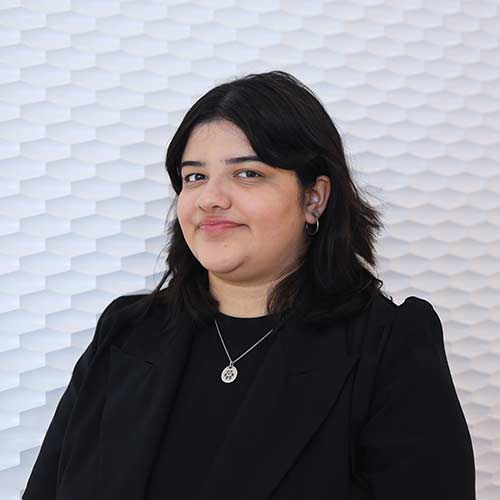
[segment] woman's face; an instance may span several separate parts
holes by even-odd
[[[256,155],[245,135],[237,126],[226,120],[197,125],[192,131],[183,154],[181,164],[182,187],[177,204],[177,215],[185,239],[189,247],[202,266],[219,279],[240,283],[266,283],[294,262],[307,243],[305,232],[305,208],[299,204],[299,185],[295,172],[270,166],[257,160],[225,163],[226,159]],[[209,217],[226,219],[235,222],[239,226],[221,230],[211,231],[199,227],[204,219]],[[203,166],[184,165],[184,162],[203,162]]]

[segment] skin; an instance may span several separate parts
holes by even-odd
[[[330,179],[326,176],[319,176],[314,186],[306,190],[306,199],[303,205],[299,203],[299,182],[294,171],[273,167],[259,161],[225,164],[224,159],[234,157],[256,155],[242,130],[229,121],[216,121],[199,125],[192,130],[181,160],[205,162],[205,166],[182,166],[183,186],[177,201],[177,216],[185,239],[193,254],[208,272],[210,290],[219,302],[219,310],[226,315],[238,317],[255,317],[267,315],[266,300],[268,291],[280,273],[290,268],[301,253],[307,249],[308,239],[305,233],[305,223],[312,224],[308,231],[313,231],[317,215],[321,215],[325,209],[330,191]],[[199,223],[206,216],[226,218],[243,225],[220,233],[213,233],[199,229]]]

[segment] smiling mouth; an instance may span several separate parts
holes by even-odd
[[[235,229],[242,227],[244,226],[242,225],[238,225],[225,223],[221,223],[219,224],[212,224],[200,225],[200,229],[207,232],[224,232],[228,230]]]

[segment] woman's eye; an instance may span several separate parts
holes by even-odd
[[[249,172],[256,174],[258,175],[256,176],[260,176],[262,175],[257,172],[252,170],[243,170],[245,171],[240,171],[238,174],[240,173]]]
[[[248,178],[261,177],[263,176],[259,173],[255,171],[251,170],[244,170],[239,172],[238,172],[237,176],[238,175],[242,173],[249,173],[256,174],[256,176],[245,177]],[[192,173],[183,177],[183,180],[187,183],[195,182],[189,180],[189,177],[193,175],[202,175],[203,177],[203,174],[196,173]]]
[[[188,178],[192,175],[201,175],[203,174],[196,173],[192,173],[190,174],[189,174],[185,176],[183,177],[185,178],[183,178],[186,183],[189,183]]]

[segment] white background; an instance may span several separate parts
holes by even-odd
[[[92,338],[98,314],[116,296],[152,290],[163,271],[164,222],[174,192],[163,168],[165,148],[185,113],[194,101],[215,85],[247,73],[281,69],[294,74],[318,94],[343,136],[349,161],[357,179],[383,211],[386,229],[379,243],[380,276],[397,303],[412,294],[431,300],[442,320],[449,363],[473,439],[476,460],[478,500],[500,498],[500,327],[500,0],[311,1],[243,0],[182,1],[0,0],[0,497],[5,500],[19,499],[56,406],[70,378],[74,364]]]

